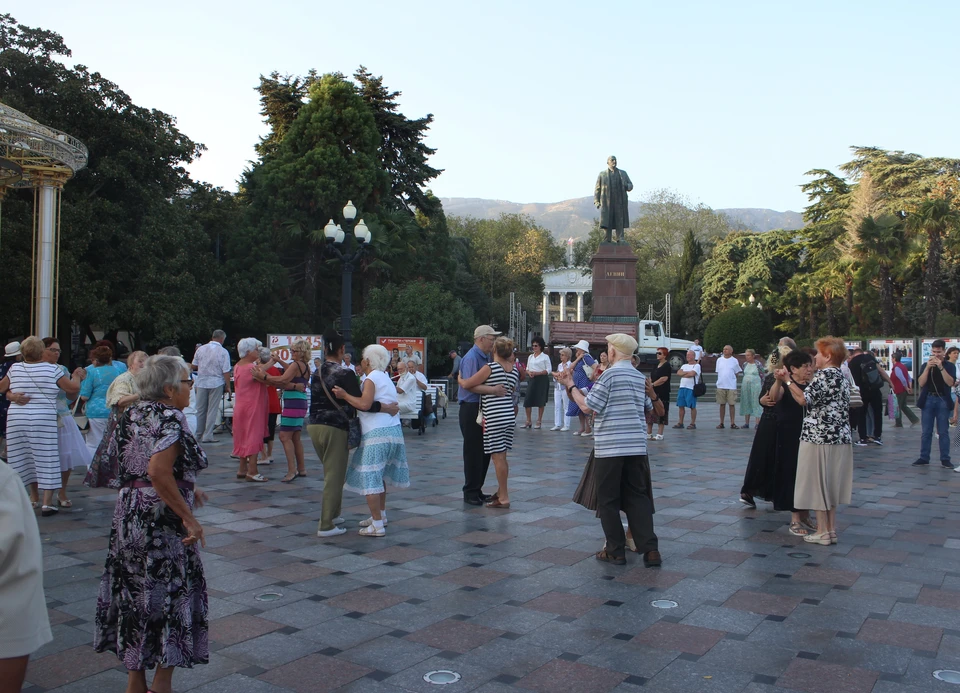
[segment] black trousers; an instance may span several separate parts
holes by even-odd
[[[620,557],[625,556],[625,535],[620,517],[621,507],[627,516],[628,523],[639,553],[643,554],[658,549],[658,539],[654,531],[652,493],[645,481],[649,473],[648,456],[631,456],[596,458],[594,467],[597,487],[597,508],[606,540],[606,549],[609,554]]]
[[[867,430],[866,425],[867,421],[868,411],[872,405],[872,411],[874,426],[873,433],[873,437],[878,439],[882,438],[883,409],[883,399],[881,390],[868,390],[865,388],[861,388],[861,394],[864,404],[858,411],[859,416],[857,426],[860,439],[864,441],[867,437]]]
[[[461,402],[459,409],[459,424],[463,439],[463,453],[464,475],[463,498],[474,498],[479,496],[488,471],[490,460],[490,454],[484,454],[483,435],[482,426],[476,423],[480,404],[476,402]]]

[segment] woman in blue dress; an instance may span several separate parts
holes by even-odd
[[[591,371],[596,362],[589,354],[589,343],[585,340],[580,340],[574,347],[576,351],[576,356],[572,366],[574,385],[585,392],[592,388],[593,382],[584,367],[588,367]],[[566,416],[578,416],[580,423],[580,431],[574,432],[574,436],[592,436],[590,416],[583,413],[571,397]]]

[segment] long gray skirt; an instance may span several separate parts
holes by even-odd
[[[833,509],[842,504],[850,504],[852,496],[853,464],[852,446],[848,444],[821,445],[800,441],[794,499],[794,508],[825,511]]]

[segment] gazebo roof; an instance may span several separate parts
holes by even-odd
[[[72,136],[41,124],[23,113],[0,102],[0,156],[23,168],[23,179],[14,185],[29,186],[36,184],[34,179],[52,175],[68,178],[87,165],[88,151],[84,144]]]

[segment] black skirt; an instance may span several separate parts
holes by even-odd
[[[528,379],[527,389],[523,407],[526,408],[536,408],[545,407],[547,403],[551,380],[550,374],[543,374]]]
[[[776,415],[772,408],[765,408],[758,422],[741,490],[741,494],[769,501],[773,500],[774,470],[776,462],[777,442],[777,422]]]

